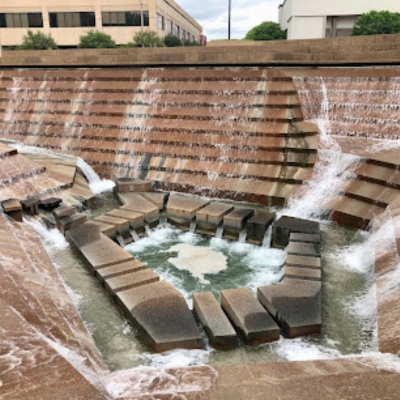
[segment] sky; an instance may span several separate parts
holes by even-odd
[[[271,21],[278,22],[278,7],[284,0],[231,0],[231,39],[243,39],[246,34],[250,29],[264,21]],[[228,12],[229,0],[174,0],[198,22],[202,25],[208,41],[218,39],[228,39]]]

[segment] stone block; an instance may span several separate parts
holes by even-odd
[[[151,226],[158,223],[159,217],[159,211],[158,207],[144,197],[137,193],[119,193],[118,196],[124,206],[120,207],[121,210],[128,210],[139,213],[144,215],[144,220]]]
[[[53,197],[49,197],[47,198],[46,198],[39,200],[38,207],[41,209],[48,211],[50,211],[58,207],[59,207],[62,202],[62,200],[61,198]]]
[[[236,333],[228,319],[222,310],[220,305],[215,298],[212,292],[203,292],[201,293],[193,293],[193,307],[210,340],[210,344],[215,348],[221,348],[225,349],[235,347],[237,341],[237,337]]]
[[[39,212],[39,205],[38,207],[39,200],[36,198],[27,198],[29,199],[22,200],[21,203],[24,213],[25,212],[30,215],[37,215]]]
[[[160,211],[164,209],[165,208],[168,201],[169,195],[169,193],[163,192],[144,192],[140,194],[146,199],[152,203],[159,208]]]
[[[116,190],[121,193],[126,192],[147,192],[151,190],[152,185],[151,181],[144,180],[140,180],[128,178],[118,178],[116,181]]]
[[[104,285],[107,291],[112,295],[113,295],[121,291],[145,285],[154,282],[159,281],[159,275],[149,269],[145,268],[146,269],[141,269],[132,271],[125,274],[106,278],[104,281]]]
[[[71,216],[77,212],[76,208],[72,206],[62,205],[60,205],[60,206],[54,209],[52,213],[55,217],[59,219],[65,217]]]
[[[162,352],[178,348],[195,349],[202,348],[202,339],[200,331],[194,319],[192,312],[190,311],[184,298],[176,289],[165,281],[159,281],[139,287],[122,291],[117,293],[116,298],[117,302],[138,329],[152,349],[157,352]]]
[[[286,278],[291,278],[317,281],[321,281],[322,276],[321,271],[321,269],[310,268],[285,266],[283,279]]]
[[[271,213],[257,213],[251,217],[247,222],[247,239],[246,237],[247,242],[258,245],[262,245],[265,233],[269,227],[273,222],[275,218],[275,214]]]
[[[233,205],[225,203],[214,202],[210,204],[196,212],[196,232],[200,233],[209,234],[215,234],[216,230],[218,226],[222,221],[225,215],[232,211],[234,207]]]
[[[209,204],[209,201],[201,198],[188,196],[179,195],[173,194],[169,198],[166,210],[168,221],[173,224],[178,226],[182,229],[188,229],[191,223],[195,217],[197,212],[201,209]]]
[[[284,248],[288,245],[291,232],[300,233],[319,234],[319,223],[314,221],[310,221],[293,217],[283,216],[273,224],[272,229],[272,247],[280,248]]]
[[[65,236],[65,232],[69,230],[77,227],[80,225],[84,224],[87,220],[87,216],[84,214],[78,213],[73,214],[73,215],[61,218],[58,222],[57,220],[57,225],[60,231]]]
[[[236,208],[226,215],[223,219],[223,237],[227,239],[236,240],[239,238],[239,233],[243,230],[248,219],[250,219],[254,214],[254,209],[246,208]]]
[[[317,269],[321,268],[321,259],[318,257],[309,256],[293,255],[288,255],[286,259],[286,266],[297,267],[313,268],[317,268]]]
[[[101,233],[99,226],[91,222],[86,222],[86,223],[77,228],[68,231],[66,235],[67,238],[74,248],[80,252],[85,260],[91,271],[94,275],[96,269],[121,263],[125,261],[130,261],[134,260],[133,256],[123,249],[117,244],[109,238]]]
[[[115,239],[117,232],[115,226],[111,225],[110,225],[96,221],[91,221],[91,223],[97,225],[102,233],[108,237],[112,239]]]
[[[134,260],[119,263],[119,264],[97,269],[95,273],[100,282],[104,283],[104,280],[129,273],[138,271],[146,268],[145,264],[144,264],[138,260],[132,259]]]
[[[320,334],[321,328],[321,283],[309,280],[289,279],[284,279],[281,285],[274,285],[259,287],[257,293],[258,299],[270,313],[279,323],[285,336],[291,338],[315,334]]]
[[[290,255],[306,256],[315,257],[319,257],[320,255],[320,244],[318,243],[313,243],[293,242],[289,242],[289,244],[287,248],[287,254]]]
[[[241,288],[239,289],[230,289],[221,291],[221,304],[223,308],[236,328],[242,335],[246,344],[256,344],[278,340],[280,331],[279,328],[273,319],[252,294],[248,288]]]
[[[110,211],[105,214],[107,216],[116,217],[125,219],[129,221],[129,226],[134,229],[138,229],[143,227],[145,223],[144,220],[144,215],[140,213],[124,209],[115,209]]]
[[[115,228],[116,232],[122,235],[129,233],[130,225],[130,223],[128,219],[104,214],[95,218],[94,221],[113,226]]]
[[[19,200],[15,199],[9,199],[1,202],[4,212],[5,213],[11,218],[15,220],[15,221],[22,222],[22,206]]]
[[[292,232],[290,235],[290,239],[288,239],[292,242],[296,242],[313,243],[320,243],[321,241],[321,237],[319,233],[314,234],[300,233]]]

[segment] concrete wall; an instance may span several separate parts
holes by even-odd
[[[79,37],[91,29],[97,29],[111,35],[119,45],[131,41],[135,33],[140,31],[141,27],[126,26],[102,27],[102,12],[112,11],[149,11],[149,27],[144,28],[155,31],[161,36],[165,36],[167,32],[157,28],[156,14],[158,13],[164,16],[164,20],[169,19],[174,25],[178,25],[180,29],[190,33],[198,42],[203,28],[176,3],[172,0],[123,0],[87,0],[83,2],[79,0],[62,1],[58,0],[1,0],[0,5],[0,13],[42,13],[43,21],[43,28],[30,28],[35,31],[39,30],[47,34],[51,34],[59,46],[76,46],[79,42]],[[49,12],[95,12],[96,22],[96,27],[51,28],[49,21]],[[23,36],[28,32],[28,28],[0,28],[0,46],[15,46],[21,44]]]
[[[297,39],[320,38],[325,37],[325,29],[321,30],[321,20],[326,21],[329,16],[339,17],[351,16],[354,22],[356,17],[366,12],[373,10],[381,11],[382,10],[388,10],[392,12],[400,12],[400,2],[397,0],[357,0],[353,1],[341,0],[286,0],[280,5],[279,22],[283,30],[288,30],[288,39]]]

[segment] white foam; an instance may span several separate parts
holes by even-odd
[[[207,363],[212,350],[191,350],[179,349],[175,350],[166,352],[159,354],[145,353],[140,356],[144,364],[148,366],[160,368],[170,368],[187,367],[197,365],[203,365]]]
[[[110,191],[115,187],[115,183],[111,180],[101,179],[98,174],[94,171],[90,165],[86,163],[82,158],[78,158],[77,165],[86,178],[88,182],[90,188],[95,195],[108,191]]]
[[[164,244],[170,243],[176,240],[177,233],[178,231],[170,226],[166,226],[164,227],[157,227],[156,229],[148,231],[149,236],[143,237],[139,241],[132,243],[125,247],[126,250],[134,254],[140,253],[145,251],[150,247],[158,247]]]
[[[181,243],[170,248],[167,252],[178,252],[178,257],[174,258],[169,258],[168,261],[180,270],[185,270],[189,272],[203,284],[209,284],[210,282],[204,278],[204,274],[217,274],[222,271],[227,269],[227,257],[222,253],[214,251],[208,247],[195,246],[185,243]]]

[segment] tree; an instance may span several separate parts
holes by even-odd
[[[254,27],[246,34],[245,39],[248,40],[277,40],[286,39],[286,32],[281,29],[279,24],[274,22],[266,21]]]
[[[184,42],[184,46],[200,46],[200,43],[196,41],[193,41],[187,40]]]
[[[78,44],[78,48],[115,48],[116,44],[110,35],[104,33],[97,30],[90,30],[85,34],[80,37],[80,43]]]
[[[20,47],[21,50],[53,50],[57,49],[57,45],[51,35],[47,35],[39,31],[35,33],[29,29],[27,33],[23,38],[23,41]]]
[[[352,33],[353,36],[364,35],[389,34],[400,33],[400,14],[387,11],[377,11],[373,10],[358,17],[355,23]]]
[[[165,36],[164,39],[165,46],[170,47],[174,47],[181,46],[182,44],[181,40],[176,36],[171,34],[169,34]]]
[[[136,33],[134,37],[133,36],[133,41],[136,47],[163,47],[164,45],[163,39],[155,32],[153,31],[142,31],[137,33]]]

